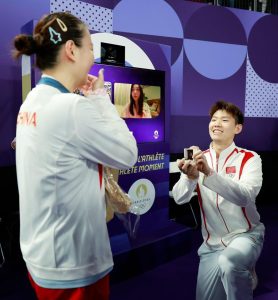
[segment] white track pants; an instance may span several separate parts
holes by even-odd
[[[255,265],[258,258],[262,250],[264,233],[264,226],[261,224],[255,228],[252,232],[244,233],[233,239],[231,243],[224,249],[220,250],[211,250],[203,243],[198,251],[200,258],[200,262],[198,274],[196,297],[197,300],[249,300],[253,299],[252,282],[252,277],[250,271]]]

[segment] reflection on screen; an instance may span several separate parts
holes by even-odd
[[[144,85],[138,84],[114,83],[114,102],[119,114],[123,118],[142,118],[146,119],[155,118],[160,115],[161,95],[161,90],[159,86]]]
[[[111,100],[112,98],[112,83],[108,81],[105,81],[104,83],[104,87],[106,91],[110,98]]]

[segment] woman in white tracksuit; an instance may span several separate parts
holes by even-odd
[[[125,123],[119,116],[104,88],[104,80],[103,69],[99,72],[98,77],[87,76],[94,62],[93,47],[89,31],[85,24],[76,17],[68,13],[61,12],[47,15],[37,22],[33,35],[28,36],[24,34],[17,36],[14,41],[16,56],[36,54],[36,63],[43,75],[37,85],[31,90],[20,109],[17,121],[16,146],[16,162],[20,204],[20,244],[23,256],[26,263],[31,283],[39,300],[89,300],[109,300],[109,274],[113,267],[113,260],[106,223],[105,190],[103,176],[103,165],[123,170],[134,165],[137,160],[137,144]],[[85,96],[73,93],[76,88],[81,88]]]
[[[193,160],[178,160],[178,166],[182,173],[180,178],[173,188],[173,195],[176,202],[180,204],[190,201],[193,192],[197,190],[202,219],[202,233],[204,241],[198,251],[200,258],[196,296],[196,300],[246,300],[253,299],[253,291],[256,283],[255,264],[262,250],[264,235],[264,226],[260,221],[260,217],[256,209],[255,200],[260,190],[262,183],[262,170],[260,156],[254,152],[237,147],[234,142],[234,136],[242,131],[243,115],[237,106],[220,100],[211,109],[210,114],[209,133],[212,140],[209,150],[201,151],[198,147],[192,146],[194,150]]]

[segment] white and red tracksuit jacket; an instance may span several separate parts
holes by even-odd
[[[190,180],[186,175],[182,173],[180,178],[173,188],[173,195],[176,203],[180,204],[189,202],[192,196],[193,192],[197,189],[202,220],[202,233],[204,240],[208,246],[215,248],[223,248],[228,245],[235,236],[241,233],[249,231],[260,224],[260,217],[257,211],[255,201],[262,185],[262,173],[261,158],[257,153],[240,148],[233,143],[221,153],[217,160],[216,153],[212,147],[206,151],[204,153],[210,167],[214,172],[208,177],[200,172],[198,180]]]
[[[119,116],[115,107],[111,102],[109,96],[104,93],[92,94],[86,98],[82,96],[70,93],[63,93],[56,88],[45,84],[39,84],[30,92],[22,105],[18,116],[16,142],[16,159],[17,173],[20,201],[20,243],[23,257],[32,276],[38,280],[45,281],[40,285],[47,288],[79,287],[90,284],[101,274],[112,270],[113,262],[106,222],[105,191],[103,181],[101,164],[119,169],[126,169],[134,165],[137,159],[137,147],[136,142],[125,123]]]

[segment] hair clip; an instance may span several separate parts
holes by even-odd
[[[61,36],[61,34],[55,31],[52,27],[48,27],[48,28],[50,35],[50,39],[54,44],[58,44],[57,43],[62,41]],[[56,40],[55,38],[56,36]]]
[[[56,18],[56,20],[59,26],[63,32],[66,32],[68,30],[67,27],[63,21],[58,18]]]

